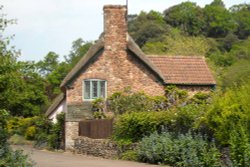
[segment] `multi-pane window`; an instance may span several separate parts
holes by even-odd
[[[88,79],[90,80],[84,80],[83,83],[83,89],[84,99],[88,99],[105,98],[106,96],[106,81],[104,80],[92,79]]]

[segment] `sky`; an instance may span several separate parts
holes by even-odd
[[[17,19],[17,24],[8,26],[4,33],[5,36],[15,35],[10,44],[14,46],[16,50],[20,50],[21,54],[18,60],[27,61],[37,61],[41,60],[51,51],[55,52],[60,55],[60,60],[63,60],[64,56],[69,54],[72,44],[76,39],[81,38],[85,41],[95,41],[103,31],[103,6],[107,4],[114,4],[125,5],[127,0],[49,0],[0,0],[0,5],[3,5],[3,12],[0,13],[4,13],[8,19]],[[138,14],[142,11],[148,11],[153,10],[161,12],[174,5],[180,4],[184,0],[128,0],[128,14]],[[250,3],[250,0],[223,0],[227,8],[228,8],[235,4],[246,3]],[[214,0],[190,0],[200,6],[203,7],[207,4],[209,4]]]

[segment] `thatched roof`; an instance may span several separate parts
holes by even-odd
[[[88,63],[96,54],[104,49],[104,42],[102,36],[100,38],[89,50],[80,60],[73,68],[64,79],[61,84],[60,87],[63,88],[76,76]],[[135,56],[150,69],[151,69],[158,78],[163,82],[164,82],[164,77],[161,73],[155,66],[144,54],[138,46],[130,36],[129,35],[127,46],[128,51],[132,52],[134,56]]]
[[[100,38],[88,51],[80,60],[67,75],[62,82],[60,86],[62,88],[66,86],[68,82],[70,82],[78,73],[90,60],[94,55],[95,57],[95,54],[104,48],[104,45],[102,37],[100,37]]]
[[[65,94],[63,93],[59,94],[53,101],[53,102],[47,110],[45,114],[45,116],[49,117],[60,104],[64,99],[65,98]]]

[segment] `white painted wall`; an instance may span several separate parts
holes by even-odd
[[[54,123],[56,123],[57,119],[56,121],[56,116],[61,113],[64,112],[65,114],[67,109],[66,104],[66,100],[63,100],[53,112],[53,113],[50,114],[48,118]]]

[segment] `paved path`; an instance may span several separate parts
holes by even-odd
[[[23,149],[26,153],[30,155],[31,159],[35,161],[36,163],[35,167],[159,167],[161,166],[132,162],[128,161],[114,160],[105,159],[94,157],[87,156],[83,155],[73,154],[69,152],[60,153],[58,152],[53,152],[42,150],[38,150],[34,149],[29,146],[13,146],[14,149]]]

